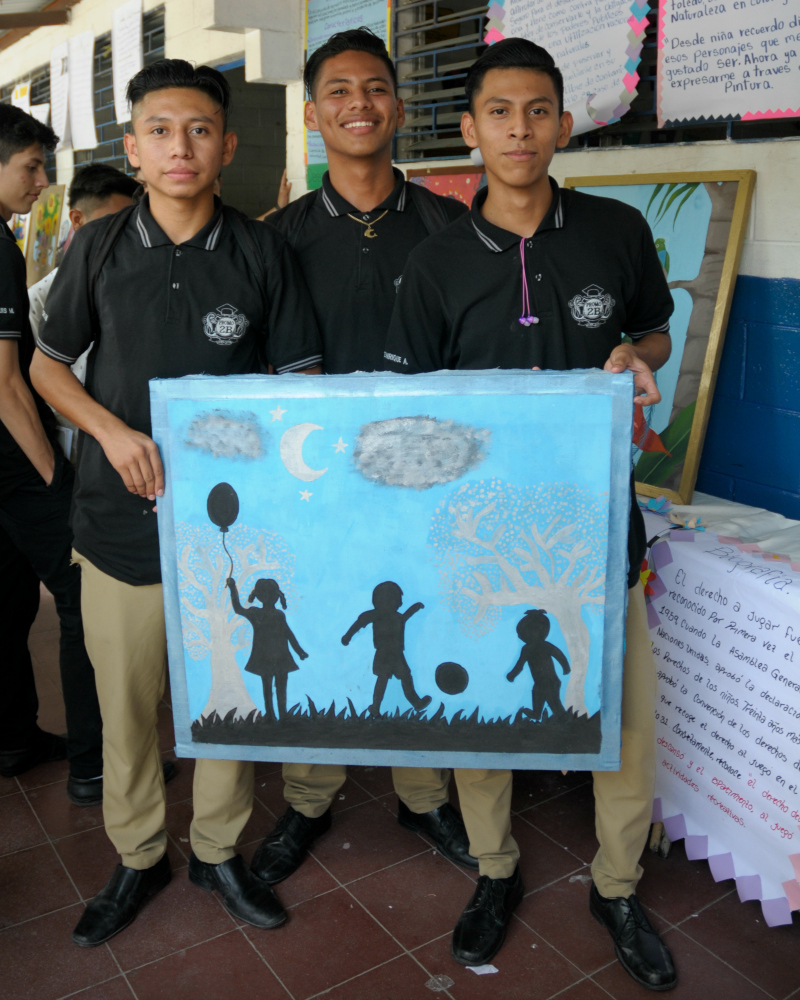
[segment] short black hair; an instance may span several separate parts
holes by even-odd
[[[114,194],[119,194],[131,198],[140,186],[135,180],[114,167],[101,163],[89,163],[77,169],[70,184],[68,194],[68,206],[75,209],[81,202],[85,211],[93,211]]]
[[[384,42],[368,28],[362,27],[335,33],[309,57],[304,70],[304,82],[308,97],[313,101],[313,91],[324,62],[328,59],[348,51],[366,52],[382,60],[387,67],[396,93],[398,84],[395,67]]]
[[[59,142],[59,138],[52,129],[21,109],[11,105],[0,104],[0,164],[6,165],[14,154],[21,152],[38,143],[45,151],[52,152]]]
[[[142,69],[133,76],[127,85],[127,98],[132,108],[149,93],[170,88],[186,88],[199,90],[219,104],[222,110],[224,127],[227,127],[227,121],[231,100],[230,86],[224,75],[214,68],[204,65],[197,67],[183,59],[161,59]]]
[[[493,69],[529,69],[544,73],[551,78],[557,95],[559,115],[563,113],[563,96],[564,92],[563,77],[553,58],[547,50],[531,41],[521,38],[506,38],[488,47],[470,68],[465,83],[465,91],[469,104],[469,112],[474,114],[474,99],[482,84],[486,73]]]

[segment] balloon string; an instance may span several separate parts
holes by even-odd
[[[222,541],[223,547],[230,560],[231,565],[230,576],[232,579],[234,571],[234,566],[232,557],[230,553],[227,548],[225,541],[225,534],[223,531],[223,536]]]

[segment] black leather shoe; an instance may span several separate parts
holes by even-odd
[[[209,891],[217,890],[227,911],[248,924],[264,929],[276,928],[286,922],[287,914],[270,886],[258,878],[247,868],[241,854],[219,864],[203,863],[192,851],[189,862],[189,878],[192,883]]]
[[[251,864],[251,870],[258,878],[271,885],[280,883],[296,871],[313,843],[331,827],[331,813],[329,809],[319,818],[307,818],[290,806],[280,819],[271,833],[264,839],[255,852]]]
[[[32,745],[16,750],[0,752],[0,775],[7,778],[13,778],[26,772],[39,764],[66,759],[67,753],[65,737],[39,730],[36,740]]]
[[[103,780],[102,775],[93,779],[81,779],[69,775],[65,792],[71,803],[78,806],[93,806],[102,804],[103,798]],[[165,760],[162,765],[165,783],[171,781],[178,772],[172,760]]]
[[[152,867],[141,871],[118,864],[111,878],[104,888],[89,902],[72,935],[73,941],[81,947],[92,947],[102,944],[127,927],[133,921],[144,902],[165,887],[171,881],[171,869],[169,860],[166,854]]]
[[[404,828],[428,835],[433,841],[438,851],[445,857],[454,862],[475,870],[479,867],[478,859],[469,854],[469,839],[462,819],[457,811],[449,802],[434,810],[421,814],[413,813],[400,799],[398,813],[398,822]]]
[[[648,920],[636,896],[607,898],[600,895],[593,884],[590,893],[590,912],[609,932],[614,942],[616,956],[627,973],[639,984],[653,991],[669,991],[677,985],[677,976],[670,953]]]
[[[523,898],[524,888],[518,867],[512,876],[506,879],[492,879],[487,876],[479,877],[473,897],[459,919],[453,934],[451,953],[456,961],[465,966],[479,966],[490,962],[502,946],[513,911]]]

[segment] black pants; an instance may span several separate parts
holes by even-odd
[[[39,607],[39,580],[53,593],[60,622],[60,669],[68,732],[67,747],[71,775],[82,779],[102,774],[102,726],[93,669],[85,649],[80,608],[80,569],[71,565],[72,533],[68,523],[74,477],[73,469],[57,448],[54,481],[47,487],[32,466],[29,476],[9,482],[0,463],[0,641],[4,650],[0,662],[0,751],[26,748],[36,739],[38,702],[27,638]]]

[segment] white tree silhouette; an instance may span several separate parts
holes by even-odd
[[[435,513],[429,542],[436,551],[444,584],[445,599],[460,618],[466,633],[478,636],[494,628],[504,607],[526,605],[543,609],[555,617],[565,637],[571,668],[564,707],[586,715],[585,686],[589,655],[589,632],[581,610],[604,605],[605,572],[599,542],[607,513],[602,502],[574,484],[558,483],[521,488],[495,480],[463,485]]]
[[[214,710],[221,718],[234,709],[234,718],[244,718],[257,708],[246,688],[241,670],[235,659],[236,652],[250,645],[253,630],[249,622],[234,613],[226,584],[230,571],[230,561],[223,548],[221,532],[209,525],[201,527],[183,524],[176,526],[178,574],[184,647],[191,659],[199,660],[210,654],[212,685],[207,703],[200,715],[207,718]],[[231,529],[226,536],[226,544],[234,562],[233,576],[243,600],[258,577],[267,574],[276,580],[285,592],[289,591],[294,568],[294,557],[284,540],[277,534],[241,525]]]

